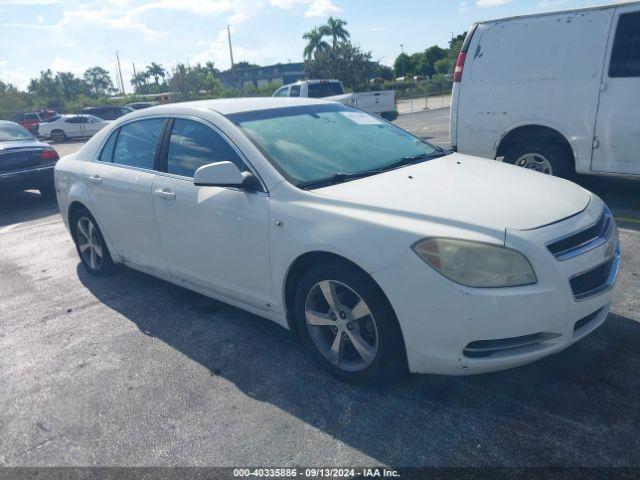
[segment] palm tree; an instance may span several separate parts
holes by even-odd
[[[320,27],[320,32],[323,36],[327,36],[332,37],[332,45],[335,49],[339,41],[346,42],[350,37],[349,32],[344,28],[347,24],[347,22],[341,19],[335,19],[330,16],[326,24]]]
[[[154,78],[155,83],[157,88],[159,85],[159,80],[160,76],[164,81],[167,71],[160,65],[153,62],[147,68],[147,72],[149,76]]]
[[[310,31],[303,35],[303,39],[308,40],[308,42],[304,49],[304,55],[306,59],[311,59],[316,51],[322,51],[330,46],[323,40],[324,35],[319,28],[315,27]]]

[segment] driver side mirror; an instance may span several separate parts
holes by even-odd
[[[239,168],[233,163],[229,161],[223,161],[205,165],[197,169],[195,173],[193,182],[195,186],[237,187],[250,192],[262,191],[261,185],[257,178],[250,172],[241,172]]]

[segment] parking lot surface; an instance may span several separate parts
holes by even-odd
[[[604,325],[570,349],[537,363],[509,371],[471,377],[414,376],[380,387],[357,387],[336,382],[315,364],[289,333],[273,323],[127,268],[110,278],[92,278],[84,272],[54,202],[43,200],[35,191],[0,197],[0,424],[0,466],[88,465],[331,466],[384,465],[399,466],[640,466],[640,409],[636,406],[640,393],[640,231],[637,183],[596,181],[594,185],[624,221],[620,222],[623,262],[610,316]],[[409,122],[436,140],[442,127],[435,119],[443,113],[437,110],[401,116],[398,123]]]

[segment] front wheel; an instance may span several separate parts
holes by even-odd
[[[115,265],[112,260],[110,253],[101,232],[94,219],[88,211],[84,210],[73,216],[75,217],[71,221],[71,228],[74,241],[82,263],[88,273],[98,276],[106,276],[112,274],[115,269]]]
[[[317,361],[333,375],[342,380],[359,383],[377,381],[401,374],[407,369],[401,332],[393,309],[380,289],[369,276],[348,266],[337,263],[315,267],[306,272],[298,285],[295,302],[295,317],[298,333]]]

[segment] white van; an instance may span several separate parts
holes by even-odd
[[[640,1],[566,11],[522,16],[477,23],[470,29],[456,64],[450,122],[450,139],[453,147],[460,152],[504,161],[558,176],[571,177],[574,173],[640,176]]]

